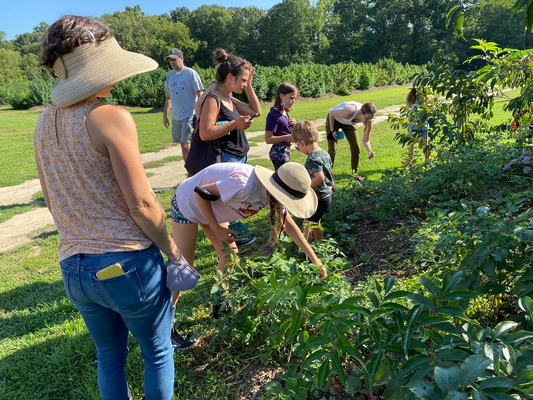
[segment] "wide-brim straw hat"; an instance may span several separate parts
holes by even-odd
[[[141,54],[123,50],[113,37],[102,41],[97,41],[76,47],[73,51],[57,59],[53,66],[54,74],[60,79],[51,92],[51,102],[58,107],[68,107],[93,95],[108,87],[117,83],[129,77],[158,68],[157,62]]]
[[[290,162],[284,164],[275,172],[260,166],[255,166],[255,173],[257,177],[269,193],[287,209],[289,213],[299,218],[307,219],[315,214],[318,204],[318,200],[315,192],[311,187],[311,180],[307,171],[301,164]]]

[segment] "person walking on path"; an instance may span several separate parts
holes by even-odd
[[[170,290],[166,286],[167,269],[161,251],[168,255],[169,265],[179,260],[180,252],[167,230],[165,213],[150,188],[142,165],[135,122],[128,110],[97,101],[98,97],[107,98],[116,83],[131,76],[156,69],[158,64],[147,56],[122,50],[109,28],[98,20],[68,15],[51,24],[44,35],[41,62],[60,79],[51,92],[51,101],[39,117],[34,136],[35,157],[44,199],[54,219],[59,235],[59,263],[67,296],[81,315],[96,346],[99,393],[103,400],[131,399],[126,374],[129,331],[138,342],[144,361],[144,391],[146,400],[169,400],[173,397],[174,365],[170,334],[173,316]]]
[[[265,135],[265,142],[272,145],[269,155],[275,170],[285,163],[290,162],[290,150],[293,140],[291,134],[292,128],[296,122],[294,118],[290,118],[289,113],[292,109],[292,106],[296,100],[298,92],[296,87],[288,82],[284,82],[278,86],[275,97],[274,104],[266,118]]]
[[[360,148],[358,143],[357,126],[354,124],[361,123],[364,125],[363,136],[363,146],[367,150],[369,159],[373,158],[375,155],[371,148],[370,141],[370,136],[372,129],[372,121],[376,112],[376,108],[373,103],[366,103],[362,104],[354,101],[347,101],[336,106],[329,110],[326,120],[326,131],[328,143],[328,152],[331,158],[332,163],[334,164],[339,139],[346,138],[350,146],[352,178],[360,182],[364,179],[358,175],[359,171]]]
[[[172,137],[174,143],[180,143],[182,152],[183,161],[185,162],[189,153],[191,137],[193,130],[193,124],[194,106],[197,100],[202,94],[204,90],[200,77],[196,71],[184,65],[184,58],[181,50],[175,48],[170,50],[169,54],[167,57],[172,69],[167,76],[165,84],[166,99],[163,112],[163,124],[168,130],[170,126],[168,114],[171,110],[172,119]]]

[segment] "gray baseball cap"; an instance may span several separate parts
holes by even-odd
[[[183,57],[183,55],[182,51],[176,48],[174,48],[169,51],[169,56],[168,54],[167,59],[171,58],[175,59],[178,58]]]

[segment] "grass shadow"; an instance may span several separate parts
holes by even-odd
[[[77,312],[67,298],[62,281],[56,281],[51,283],[41,282],[37,282],[20,286],[8,291],[0,293],[0,310],[11,316],[2,319],[0,326],[0,341],[9,338],[13,338],[25,336],[53,326],[62,324],[63,322],[72,318]]]

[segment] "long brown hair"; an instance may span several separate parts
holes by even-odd
[[[280,96],[298,92],[298,90],[295,85],[292,84],[288,82],[283,82],[283,83],[279,85],[276,91],[274,105],[272,106],[278,110],[278,111],[282,112],[283,110],[281,104],[281,100]],[[290,108],[285,110],[291,112],[292,111]]]
[[[273,246],[276,245],[279,236],[283,228],[284,222],[283,207],[269,192],[268,194],[269,202],[269,223],[271,228],[270,237],[270,242]]]
[[[406,102],[406,106],[409,107],[410,107],[414,104],[417,99],[418,95],[418,88],[414,87],[412,87],[407,96]]]

